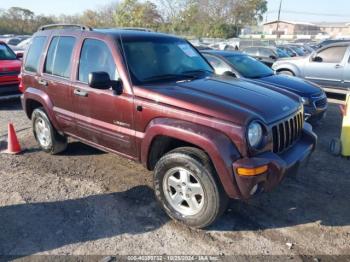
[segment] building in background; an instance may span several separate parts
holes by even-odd
[[[333,38],[338,38],[343,37],[350,36],[350,23],[346,22],[340,23],[328,23],[324,22],[316,23],[300,22],[296,22],[281,20],[274,20],[276,21],[271,21],[263,24],[263,31],[265,35],[282,35],[280,36],[287,35],[292,36],[303,35],[313,36],[320,35],[326,35]]]
[[[322,32],[319,26],[315,24],[304,22],[296,22],[280,20],[280,21],[276,20],[274,21],[268,22],[263,24],[263,28],[264,34],[273,35],[278,35],[276,34],[283,35],[316,35]]]
[[[350,34],[350,23],[345,22],[341,23],[334,23],[320,22],[322,23],[317,23],[320,27],[321,31],[327,34],[331,37],[336,37],[349,36]]]

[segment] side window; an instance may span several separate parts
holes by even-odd
[[[214,68],[217,74],[222,74],[227,71],[231,71],[231,69],[225,62],[220,59],[210,55],[205,55],[206,58],[209,62]]]
[[[318,53],[317,54],[316,56],[320,58],[321,58],[323,63],[340,63],[343,59],[344,56],[347,49],[347,47],[345,46],[340,46],[338,47],[331,47],[323,50]]]
[[[41,36],[39,37],[34,37],[28,51],[24,67],[25,70],[31,72],[38,72],[41,54],[43,50],[46,40],[47,36]]]
[[[75,43],[75,37],[69,37],[63,36],[61,37],[53,37],[49,48],[45,64],[44,72],[48,74],[54,75],[66,78],[69,78],[71,69],[71,63],[73,51]]]
[[[253,47],[254,48],[247,48],[243,51],[249,55],[253,55],[254,56],[258,55],[258,49]]]
[[[83,44],[80,56],[79,67],[78,80],[85,83],[88,83],[88,79],[89,73],[94,72],[105,72],[109,74],[111,80],[116,80],[119,78],[113,58],[113,57],[107,45],[103,41],[92,39],[86,39]]]
[[[259,49],[260,56],[265,57],[269,57],[274,55],[272,51],[271,50],[264,48],[260,48],[262,49]]]

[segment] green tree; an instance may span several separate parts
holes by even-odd
[[[157,6],[153,3],[149,1],[144,2],[140,2],[137,0],[125,0],[119,4],[115,12],[114,19],[117,26],[124,27],[141,27],[157,29],[162,21],[162,16],[158,13]]]

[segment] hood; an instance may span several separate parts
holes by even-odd
[[[0,60],[0,73],[3,72],[16,71],[20,71],[21,65],[21,61],[19,60]]]
[[[159,84],[146,87],[147,91],[147,99],[155,100],[160,103],[186,109],[193,112],[238,124],[243,125],[254,118],[259,119],[267,124],[277,121],[284,118],[298,110],[301,105],[298,98],[294,95],[289,96],[266,88],[262,88],[256,84],[241,80],[228,77],[210,77],[191,81],[163,84]],[[135,91],[135,95],[138,95]]]
[[[310,97],[312,95],[319,94],[323,91],[320,90],[322,89],[317,86],[307,81],[297,77],[295,77],[284,75],[270,75],[272,76],[265,77],[258,79],[254,79],[255,82],[260,83],[265,83],[276,86],[276,87],[288,90],[289,91],[297,94],[300,96],[306,97]]]

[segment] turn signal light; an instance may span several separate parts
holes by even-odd
[[[237,168],[237,171],[238,175],[243,176],[256,176],[264,173],[268,171],[268,165],[263,165],[265,166],[262,166],[254,168],[246,168],[240,167],[242,168]]]

